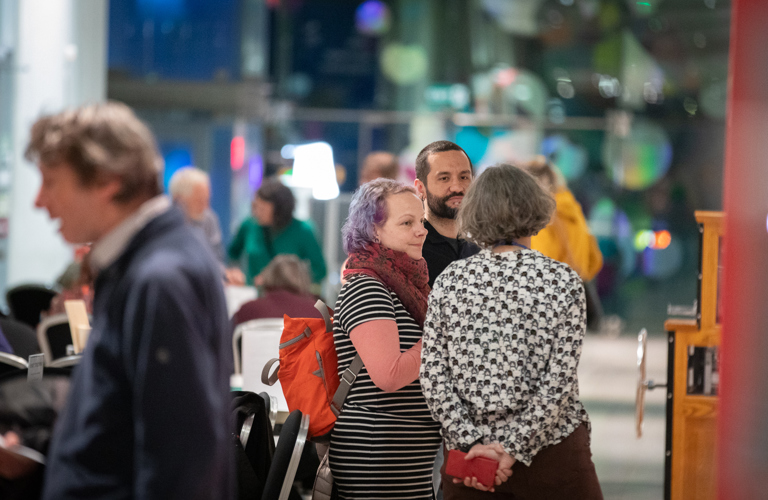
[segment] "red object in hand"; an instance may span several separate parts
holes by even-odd
[[[467,460],[465,458],[467,454],[458,450],[450,450],[447,457],[446,470],[447,474],[462,480],[467,477],[476,477],[478,481],[487,487],[493,487],[499,463],[498,461],[485,457],[480,456]]]

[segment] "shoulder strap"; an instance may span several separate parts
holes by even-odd
[[[342,374],[340,378],[340,384],[331,402],[331,410],[337,417],[340,415],[343,404],[356,378],[363,366],[362,358],[357,354],[347,369]],[[315,308],[320,312],[324,319],[326,324],[326,330],[332,332],[333,325],[329,314],[327,305],[322,300],[318,300],[315,304]]]
[[[331,410],[337,417],[340,415],[343,404],[356,378],[363,366],[363,362],[359,354],[357,354],[347,369],[342,374],[340,378],[340,384],[331,403]]]
[[[328,311],[328,307],[322,300],[318,299],[314,306],[320,313],[325,321],[325,325],[326,331],[331,332],[333,331],[333,326],[332,321],[330,315]]]

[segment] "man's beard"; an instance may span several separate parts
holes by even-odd
[[[453,193],[443,198],[439,198],[433,195],[427,190],[426,192],[427,202],[430,212],[434,215],[440,218],[452,220],[456,218],[458,212],[458,208],[452,208],[445,203],[450,199],[457,196],[463,196],[465,193]]]

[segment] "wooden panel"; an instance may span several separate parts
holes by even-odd
[[[714,396],[687,395],[688,353],[688,346],[697,346],[708,347],[720,344],[721,330],[718,325],[704,330],[693,329],[689,321],[682,320],[676,325],[682,328],[676,331],[675,356],[674,363],[675,367],[673,405],[671,480],[671,500],[714,498],[715,444],[717,421],[717,410],[718,398]],[[699,488],[700,483],[708,486]]]
[[[717,322],[718,278],[719,257],[724,218],[721,212],[699,212],[694,215],[702,227],[700,293],[699,302],[701,316],[696,320],[667,320],[664,328],[675,333],[674,353],[670,353],[674,368],[673,380],[671,436],[671,456],[669,492],[671,500],[705,500],[714,499],[716,494],[716,443],[718,408],[718,396],[688,395],[688,350],[690,346],[703,347],[719,346],[721,341],[721,329]]]
[[[702,329],[716,325],[717,311],[718,273],[720,244],[723,226],[723,215],[719,212],[703,212],[697,211],[695,215],[698,222],[703,225],[703,232],[701,252],[702,261],[701,266],[701,294],[700,298],[701,322]]]
[[[684,454],[686,463],[684,468],[685,472],[682,482],[685,499],[706,500],[716,498],[715,448],[716,442],[716,431],[717,423],[715,418],[692,418],[686,419],[685,434],[685,443]]]

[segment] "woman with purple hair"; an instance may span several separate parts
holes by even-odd
[[[334,334],[340,377],[359,353],[363,365],[353,383],[331,435],[329,462],[341,499],[386,498],[432,499],[432,468],[440,442],[439,425],[432,418],[419,384],[419,375],[423,328],[429,290],[427,265],[421,253],[427,232],[423,225],[424,209],[413,187],[388,179],[378,179],[362,185],[354,195],[342,234],[345,250],[349,255],[344,276],[346,281],[341,290],[335,307]]]

